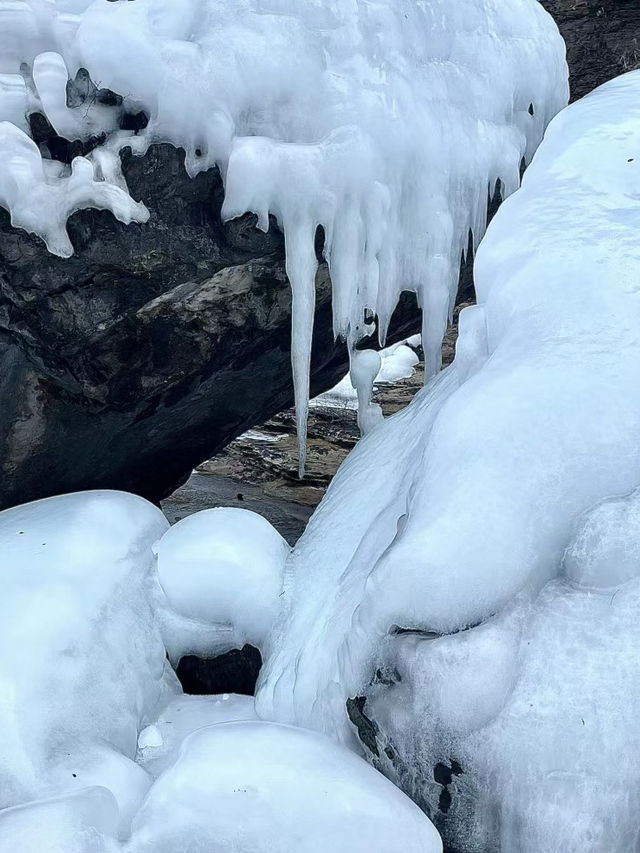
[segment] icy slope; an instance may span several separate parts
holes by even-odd
[[[258,698],[259,714],[318,728],[348,740],[345,700],[366,690],[381,660],[380,643],[394,626],[450,634],[480,623],[511,605],[518,595],[535,596],[546,582],[562,573],[562,556],[573,537],[581,513],[607,496],[628,493],[640,483],[640,252],[640,72],[613,81],[556,118],[525,177],[523,188],[502,207],[479,250],[476,266],[479,305],[460,314],[461,333],[454,364],[420,394],[406,411],[373,430],[343,465],[290,559],[285,575],[285,611],[273,639]],[[605,565],[596,552],[582,565],[586,586],[616,587],[637,569],[618,545]],[[485,717],[469,711],[470,725],[483,724],[497,713],[510,689],[514,661],[503,676],[492,669],[471,668],[469,678],[488,690]],[[585,614],[576,636],[575,655],[589,636],[590,618]],[[626,685],[628,660],[621,657],[618,670],[606,676]],[[580,731],[580,737],[604,738],[604,715],[599,715],[595,730]],[[583,678],[601,678],[594,661]],[[407,722],[417,735],[419,714]],[[562,719],[562,697],[552,709]],[[564,630],[571,633],[570,610]],[[576,579],[575,559],[568,571]],[[467,688],[455,692],[459,703]]]
[[[123,221],[144,220],[147,211],[127,196],[117,154],[124,145],[142,153],[153,140],[183,146],[191,175],[218,164],[226,181],[225,216],[232,217],[254,210],[261,228],[267,228],[269,214],[276,216],[286,235],[287,268],[293,289],[293,365],[303,464],[316,262],[314,243],[317,226],[323,226],[333,286],[335,331],[355,341],[374,328],[365,322],[365,308],[378,314],[381,340],[401,289],[417,290],[424,309],[423,340],[430,370],[438,368],[440,342],[455,294],[461,253],[467,246],[469,228],[479,240],[485,227],[488,190],[501,178],[507,195],[518,186],[520,161],[533,153],[550,118],[566,103],[568,97],[564,45],[553,22],[536,1],[448,0],[346,0],[117,0],[0,0],[0,189],[0,204],[8,208],[15,224],[43,236],[51,250],[67,256],[71,251],[64,224],[72,211],[88,204],[108,208]],[[83,140],[88,156],[74,160],[73,169],[46,161],[43,166],[27,135],[26,112],[41,111],[59,135]],[[76,73],[85,67],[96,85],[120,94],[124,100],[107,107]],[[144,110],[150,121],[139,135],[120,130],[126,115]]]

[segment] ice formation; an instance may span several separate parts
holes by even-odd
[[[128,197],[118,155],[123,146],[141,154],[151,142],[168,142],[185,148],[187,170],[193,175],[217,164],[226,183],[225,217],[255,212],[263,229],[274,214],[285,232],[288,272],[293,291],[292,357],[303,465],[317,261],[314,246],[317,228],[322,225],[333,288],[334,329],[352,344],[375,328],[365,317],[376,316],[381,341],[401,290],[416,290],[424,310],[423,337],[428,369],[439,366],[440,342],[455,295],[460,259],[471,229],[477,242],[485,228],[487,195],[500,177],[505,195],[518,187],[520,163],[533,153],[550,118],[567,102],[567,80],[564,47],[555,25],[536,0],[512,0],[507,4],[484,0],[378,0],[374,4],[363,0],[128,0],[0,0],[0,204],[9,209],[14,224],[44,237],[51,250],[65,256],[72,250],[63,225],[72,211],[88,204],[107,208],[124,221],[145,219],[147,211]],[[28,137],[27,113],[43,113],[58,134],[87,143],[88,154],[68,165],[43,159]],[[95,84],[124,98],[110,107],[76,76],[85,68]],[[120,130],[124,112],[145,112],[150,122],[141,133]]]
[[[229,694],[196,696],[180,694],[172,700],[153,723],[139,733],[137,762],[155,778],[175,763],[186,737],[200,729],[223,723],[255,720],[256,716],[253,697],[242,695]]]
[[[606,500],[635,490],[640,482],[640,288],[640,172],[640,72],[619,77],[554,119],[520,189],[497,213],[475,260],[479,305],[462,311],[456,360],[404,410],[364,439],[343,465],[289,560],[285,574],[284,612],[270,643],[257,701],[259,715],[314,727],[348,740],[351,736],[344,707],[347,697],[385,692],[384,685],[370,685],[377,670],[401,673],[402,682],[384,693],[393,707],[385,718],[382,698],[374,710],[389,723],[414,779],[421,766],[433,790],[430,759],[462,763],[460,809],[479,807],[461,826],[502,840],[504,850],[631,851],[638,836],[639,727],[632,710],[638,701],[637,612],[638,593],[637,498]],[[422,632],[422,640],[396,631],[397,627]]]
[[[118,492],[92,492],[44,500],[0,513],[0,574],[2,582],[0,613],[0,809],[97,785],[109,788],[119,804],[122,831],[151,784],[151,778],[134,762],[139,728],[171,694],[177,681],[165,661],[165,652],[146,591],[153,568],[152,544],[169,526],[159,510],[140,498]]]
[[[419,362],[419,358],[414,348],[408,345],[408,341],[396,343],[379,351],[380,365],[373,381],[373,386],[393,383],[413,375],[414,369]],[[309,405],[316,407],[359,409],[358,392],[354,384],[356,377],[350,372],[338,383],[334,387],[312,399]],[[411,338],[416,349],[420,344],[420,334]],[[370,399],[365,397],[364,401],[366,406],[370,404]]]
[[[170,530],[160,510],[134,495],[102,490],[53,498],[0,512],[0,845],[0,853],[174,853],[178,850],[220,849],[232,853],[317,853],[329,842],[338,852],[367,853],[377,838],[389,853],[442,853],[439,836],[427,817],[406,796],[360,758],[316,733],[257,721],[252,696],[185,696],[166,662],[155,605],[157,601],[156,553],[160,577],[181,609],[216,620],[243,606],[247,625],[254,614],[257,630],[265,631],[266,600],[281,583],[280,571],[288,548],[267,523],[250,512],[227,510],[205,513]]]
[[[343,853],[383,850],[387,853],[442,853],[440,838],[431,823],[409,799],[359,757],[313,732],[259,721],[245,721],[217,725],[198,730],[185,739],[178,760],[158,778],[134,822],[127,853],[174,853],[178,850],[218,850],[233,853],[322,853],[328,850]]]
[[[104,787],[81,788],[78,792],[29,803],[0,811],[0,853],[74,853],[121,853],[121,849],[117,842],[118,806],[112,794]]]
[[[163,637],[172,661],[176,662],[185,654],[196,653],[204,657],[212,657],[231,648],[240,648],[246,643],[261,647],[279,612],[285,560],[290,550],[289,545],[268,521],[256,513],[239,508],[214,508],[190,515],[169,529],[156,546],[158,579],[161,590],[156,598],[158,611],[161,615]]]

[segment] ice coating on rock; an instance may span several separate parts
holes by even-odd
[[[553,579],[532,603],[522,600],[493,619],[467,631],[432,640],[410,635],[390,639],[384,650],[386,666],[398,681],[388,688],[380,684],[367,689],[366,713],[380,726],[380,766],[434,816],[447,846],[476,853],[491,849],[524,851],[561,850],[570,853],[624,853],[635,849],[640,828],[639,768],[636,757],[640,742],[640,728],[635,710],[639,697],[640,664],[635,650],[640,639],[637,616],[640,603],[640,585],[637,577],[612,592],[599,593]],[[449,786],[450,803],[445,815],[439,808],[440,787],[433,784],[432,768],[439,764],[450,767],[453,759],[459,772]],[[385,761],[385,746],[395,758]]]
[[[262,229],[274,214],[285,233],[287,270],[293,289],[292,353],[301,459],[304,464],[309,365],[315,297],[316,231],[322,225],[333,288],[334,329],[353,343],[373,331],[375,314],[381,342],[401,290],[416,290],[424,310],[423,337],[428,372],[439,368],[440,343],[455,296],[461,252],[467,247],[470,229],[478,242],[485,228],[487,196],[500,178],[505,196],[518,187],[520,163],[532,155],[549,120],[568,101],[564,46],[554,23],[536,0],[512,0],[507,4],[483,0],[378,0],[374,4],[363,0],[118,0],[0,0],[0,120],[16,125],[0,130],[0,204],[9,209],[14,224],[44,237],[51,251],[67,256],[72,250],[64,229],[66,218],[80,206],[106,207],[124,221],[144,221],[147,209],[127,198],[117,153],[124,145],[141,154],[155,140],[184,147],[190,175],[218,164],[225,180],[224,217],[255,211]],[[27,130],[24,110],[42,112],[60,134],[85,140],[94,137],[95,147],[68,178],[68,168],[52,175],[15,129]],[[108,109],[91,98],[76,104],[65,90],[65,72],[73,80],[80,68],[86,68],[95,84],[122,95],[123,103]],[[149,125],[140,133],[119,130],[122,111],[147,112]],[[18,194],[6,188],[20,183]]]
[[[631,73],[608,84],[556,117],[526,174],[522,189],[505,203],[489,229],[475,261],[479,306],[462,312],[459,356],[403,413],[388,420],[360,443],[340,470],[287,564],[282,618],[269,643],[257,699],[259,715],[317,728],[347,741],[351,736],[344,706],[347,699],[367,692],[381,657],[394,627],[448,635],[501,616],[521,598],[533,601],[547,582],[564,574],[563,555],[569,545],[569,577],[589,576],[592,587],[618,586],[633,575],[633,534],[614,533],[606,517],[627,522],[634,517],[635,498],[581,515],[610,496],[628,494],[640,484],[640,292],[635,284],[640,272],[640,160],[640,73]],[[530,743],[531,767],[547,771],[556,737],[553,724],[594,690],[600,698],[625,695],[636,676],[626,639],[635,598],[632,585],[619,605],[630,609],[619,625],[603,615],[627,587],[598,596],[573,590],[565,581],[555,581],[539,601],[541,625],[539,655],[531,650],[530,666],[542,677],[558,643],[554,685],[566,683],[554,705],[554,689],[538,687],[549,704],[543,744],[522,700],[519,734],[530,724],[538,740]],[[558,823],[558,843],[540,843],[553,821],[553,782],[544,782],[546,794],[531,793],[534,773],[525,773],[508,827],[515,834],[521,808],[525,830],[505,849],[624,850],[604,826],[601,847],[584,843],[593,826],[585,825],[570,843],[569,817]],[[559,751],[559,766],[573,773],[569,746],[583,737],[584,761],[593,760],[610,727],[604,707],[592,716],[592,727],[573,732]],[[572,793],[566,815],[605,814],[619,785],[608,774],[602,805],[594,802],[598,787],[594,775]],[[494,706],[480,695],[477,704],[496,712],[510,688],[510,656],[506,657]],[[528,758],[506,754],[492,770],[505,776],[504,800],[516,774],[507,762],[527,766]],[[599,545],[586,560],[580,554],[582,540],[594,523],[600,524]],[[597,644],[611,631],[602,667],[590,645],[590,630]],[[632,727],[627,710],[613,699],[612,718]],[[627,805],[617,805],[627,838],[632,832]],[[570,648],[572,602],[576,602],[576,637]],[[627,763],[624,776],[635,784],[635,768]],[[570,656],[581,659],[573,683]],[[510,628],[504,647],[519,641]]]
[[[151,778],[134,762],[139,728],[171,694],[175,678],[166,665],[164,647],[146,594],[154,564],[152,545],[168,526],[160,510],[140,498],[125,493],[101,491],[52,498],[0,512],[0,648],[0,808],[92,786],[108,787],[120,807],[120,831],[127,833],[127,824],[151,783]]]
[[[158,778],[135,821],[127,853],[173,853],[181,849],[216,849],[238,853],[324,853],[328,848],[338,853],[365,853],[372,850],[383,850],[387,853],[442,853],[439,836],[426,816],[406,796],[359,757],[314,732],[258,721],[247,721],[210,726],[187,736],[177,761]]]
[[[234,647],[242,647],[246,642],[261,648],[279,612],[284,565],[290,546],[266,519],[254,512],[238,508],[220,507],[192,514],[170,528],[156,546],[158,579],[162,593],[157,598],[165,644],[173,661],[177,662],[182,655],[193,652],[209,658]]]

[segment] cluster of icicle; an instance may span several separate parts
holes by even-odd
[[[226,185],[223,217],[232,218],[252,210],[264,230],[275,215],[286,236],[287,269],[293,292],[292,364],[303,467],[317,262],[314,244],[318,227],[325,231],[324,253],[332,274],[334,330],[351,348],[376,328],[382,343],[401,290],[416,290],[423,313],[423,338],[429,375],[439,367],[440,344],[454,301],[461,255],[472,231],[476,242],[485,230],[488,191],[501,179],[504,195],[518,187],[520,163],[534,152],[550,119],[568,100],[564,47],[554,24],[536,0],[374,0],[29,0],[0,0],[0,204],[9,210],[14,225],[43,237],[51,252],[68,257],[73,251],[65,226],[70,213],[84,207],[106,208],[122,221],[145,221],[149,211],[129,197],[118,153],[126,146],[141,155],[152,142],[168,142],[184,148],[189,175],[218,165]],[[68,165],[55,161],[29,137],[29,114],[43,113],[59,137],[86,142],[87,154]],[[145,111],[150,121],[141,133],[120,130],[123,112]],[[120,94],[123,99],[110,105],[95,97],[95,86]]]

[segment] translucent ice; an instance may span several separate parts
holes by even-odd
[[[34,802],[0,811],[0,853],[119,853],[120,848],[115,839],[118,820],[117,802],[106,788],[95,787],[82,789],[76,793]]]
[[[576,537],[564,555],[564,568],[567,578],[578,585],[599,590],[614,590],[640,574],[640,490],[629,496],[607,499],[583,515]]]

